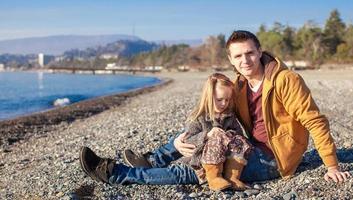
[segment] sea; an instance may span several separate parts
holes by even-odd
[[[121,93],[140,88],[157,84],[162,81],[156,77],[138,76],[121,74],[113,75],[72,74],[47,73],[43,72],[0,72],[0,121],[50,109],[59,106],[63,106],[84,100],[97,97]]]

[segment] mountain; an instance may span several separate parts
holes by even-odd
[[[203,43],[202,39],[190,39],[186,40],[159,40],[153,41],[158,44],[163,45],[163,44],[168,46],[180,44],[186,44],[192,47],[195,47],[201,45]]]
[[[72,49],[64,52],[64,56],[67,58],[73,58],[78,57],[86,59],[94,57],[104,55],[102,54],[125,56],[131,56],[142,52],[146,52],[154,50],[160,47],[156,44],[152,42],[148,42],[143,40],[119,40],[108,44],[92,48],[92,47],[87,48],[83,50],[76,49]]]
[[[116,34],[114,35],[62,35],[42,37],[35,37],[19,39],[5,40],[0,41],[0,54],[8,53],[11,54],[32,54],[43,53],[47,54],[58,55],[63,53],[68,50],[73,49],[85,49],[91,47],[103,46],[119,40],[136,41],[141,39],[134,36]]]

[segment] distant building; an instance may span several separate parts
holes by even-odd
[[[117,59],[118,57],[118,55],[114,54],[103,54],[99,56],[99,58],[104,59]]]
[[[4,71],[5,69],[5,65],[1,63],[0,64],[0,71]]]
[[[116,63],[107,63],[105,70],[106,69],[115,69],[117,67]]]
[[[146,65],[145,70],[150,71],[160,71],[164,69],[164,67],[162,66],[147,66]]]
[[[54,60],[57,62],[64,61],[65,59],[65,57],[63,56],[56,56]]]
[[[41,68],[42,67],[43,67],[48,64],[51,60],[51,56],[46,55],[42,53],[39,53],[38,56],[38,62]]]
[[[309,66],[308,62],[300,60],[295,60],[297,61],[284,61],[284,64],[291,69],[304,69],[309,67]]]
[[[190,67],[189,66],[181,65],[183,66],[178,66],[178,71],[185,72],[185,71],[189,71],[190,69]]]

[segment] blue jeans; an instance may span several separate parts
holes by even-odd
[[[181,184],[199,184],[198,179],[194,170],[186,165],[174,165],[168,166],[172,161],[176,160],[182,156],[176,149],[174,145],[174,137],[167,143],[146,156],[152,165],[153,168],[133,168],[120,164],[116,165],[113,170],[113,174],[109,179],[110,184],[127,184],[131,183],[164,185]],[[245,182],[263,181],[274,179],[279,177],[279,173],[277,170],[276,162],[263,153],[259,148],[255,148],[249,155],[248,163],[244,168],[240,179]]]
[[[248,159],[248,163],[244,168],[242,172],[240,180],[247,182],[261,181],[270,180],[280,177],[280,175],[277,169],[277,165],[275,159],[271,158],[267,155],[260,149],[256,147],[255,147],[253,151],[250,154]]]
[[[185,165],[180,164],[176,165],[171,165],[167,167],[161,168],[134,168],[126,166],[122,164],[116,164],[113,170],[113,175],[109,179],[109,183],[113,185],[120,185],[136,183],[137,184],[163,185],[189,184],[199,184],[198,179],[193,169]]]
[[[114,167],[112,176],[109,179],[109,183],[113,185],[117,184],[121,185],[135,183],[140,184],[163,185],[188,184],[199,184],[198,178],[193,169],[184,164],[168,165],[173,161],[183,156],[175,149],[174,144],[174,138],[172,138],[167,144],[159,148],[152,152],[147,153],[146,156],[152,165],[152,168],[134,168],[126,166],[122,164],[116,164]]]
[[[182,153],[181,155],[178,150],[175,148],[174,143],[175,138],[171,138],[168,142],[168,143],[162,146],[155,150],[156,151],[146,153],[145,156],[153,168],[160,168],[167,167],[171,162],[176,160],[182,157]]]

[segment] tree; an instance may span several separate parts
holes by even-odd
[[[283,59],[289,60],[287,59],[293,59],[295,49],[294,38],[295,40],[295,35],[296,33],[294,28],[287,25],[283,30],[283,44],[282,42]]]
[[[338,62],[349,62],[353,61],[353,25],[351,24],[349,25],[348,25],[344,35],[343,36],[343,42],[337,46],[337,48],[335,56]]]
[[[327,47],[328,51],[328,53],[330,56],[335,54],[338,45],[343,42],[343,40],[342,36],[344,35],[345,29],[345,25],[340,17],[340,14],[337,9],[336,9],[331,12],[329,17],[326,21],[325,27],[324,30],[324,42]]]
[[[203,60],[203,64],[207,66],[211,66],[214,65],[218,66],[221,64],[224,57],[224,48],[225,42],[224,35],[219,35],[217,36],[210,36],[206,39],[205,44],[202,45],[201,58]]]
[[[272,28],[268,31],[265,30],[264,26],[260,27],[261,28],[259,32],[257,34],[259,40],[262,46],[262,49],[273,53],[278,56],[283,58],[284,54],[284,52],[282,50],[284,39],[282,33],[283,29],[283,25],[277,22],[275,22]]]
[[[298,48],[297,54],[296,56],[308,61],[310,62],[312,66],[319,65],[320,63],[321,65],[324,60],[324,52],[325,50],[323,42],[323,34],[321,28],[316,25],[313,21],[308,21],[303,27],[299,29],[296,35],[295,44]]]

